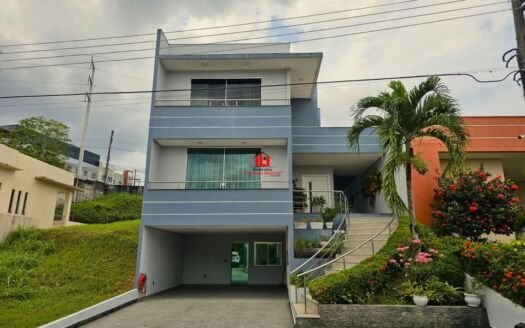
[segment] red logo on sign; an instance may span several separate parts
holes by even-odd
[[[270,167],[271,165],[271,157],[265,153],[263,152],[261,152],[255,156],[255,167]]]

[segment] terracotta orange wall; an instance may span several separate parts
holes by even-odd
[[[509,152],[525,152],[525,140],[521,140],[516,137],[519,135],[525,135],[525,116],[515,117],[463,117],[470,136],[470,141],[467,147],[467,152],[481,152],[486,153]],[[427,162],[429,170],[425,175],[421,175],[414,170],[412,173],[413,178],[412,189],[416,216],[419,221],[430,226],[432,222],[430,205],[433,201],[434,188],[438,185],[435,179],[441,174],[440,167],[439,153],[447,151],[443,144],[436,140],[430,139],[423,139],[412,142],[415,153],[419,153]]]

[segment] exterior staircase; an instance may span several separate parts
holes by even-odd
[[[360,247],[351,253],[339,259],[330,265],[325,272],[328,274],[351,268],[374,254],[383,247],[388,239],[390,234],[395,228],[395,226],[385,229],[392,220],[392,215],[370,214],[351,214],[348,220],[348,224],[346,232],[346,237],[341,254],[344,254],[358,247]],[[375,236],[373,240],[363,245],[367,240]]]
[[[302,276],[307,279],[314,279],[329,274],[335,273],[352,267],[372,256],[384,246],[391,234],[397,227],[398,221],[393,219],[392,215],[376,214],[360,214],[354,213],[347,216],[344,244],[343,248],[339,254],[335,259],[316,267],[307,269],[302,273],[298,274],[298,277]],[[313,300],[309,292],[308,288],[306,288],[306,296],[303,289],[300,297],[296,294],[295,301],[291,303],[294,314],[294,318],[319,318],[317,301]],[[294,291],[298,290],[299,286],[294,286]]]

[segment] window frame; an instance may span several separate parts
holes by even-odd
[[[190,106],[195,107],[258,107],[262,106],[262,77],[240,77],[238,78],[192,78],[190,82]],[[247,84],[257,85],[251,88],[255,89],[256,87],[259,92],[259,98],[246,98],[246,101],[242,98],[229,98],[228,88],[229,82],[233,85],[238,84],[242,84],[243,80]],[[224,85],[224,91],[221,98],[210,98],[206,99],[197,98],[199,90],[210,90],[210,86],[208,89],[199,88],[193,85],[204,85],[205,83],[208,85]],[[231,90],[235,90],[234,86]],[[205,105],[204,101],[208,101]],[[209,92],[207,97],[210,97]],[[232,102],[238,102],[235,104]],[[248,102],[245,104],[242,102]]]
[[[283,265],[283,248],[282,244],[284,244],[280,241],[270,241],[266,242],[254,242],[254,248],[253,246],[254,252],[254,257],[253,255],[254,262],[254,266],[259,267],[282,267]],[[278,249],[280,249],[279,257],[279,264],[257,264],[257,246],[260,245],[266,245],[268,248],[268,245],[274,245],[272,244],[278,245]],[[267,261],[269,253],[267,250]]]
[[[8,208],[8,213],[11,214],[12,212],[12,207],[14,199],[14,194],[15,196],[16,190],[14,189],[12,189]]]
[[[227,156],[231,154],[227,153],[232,150],[248,150],[253,151],[255,156],[262,151],[261,147],[192,147],[186,149],[186,163],[185,186],[185,190],[259,190],[264,189],[262,185],[263,181],[262,175],[253,176],[251,180],[246,180],[247,183],[257,183],[259,187],[234,188],[228,187],[241,183],[235,180],[226,179],[226,169]],[[203,182],[188,180],[190,153],[196,150],[209,150],[207,151],[217,150],[221,152],[221,167],[219,180],[212,182]],[[217,182],[217,187],[198,188],[196,187],[187,187],[199,183],[209,183],[212,185]],[[259,179],[253,179],[253,177],[257,177]]]
[[[19,210],[20,200],[22,192],[20,189],[18,192],[16,204],[15,209],[15,214],[19,214]]]
[[[26,215],[26,208],[28,197],[28,192],[25,192],[24,197],[22,208],[21,215]]]

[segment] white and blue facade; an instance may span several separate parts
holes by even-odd
[[[321,67],[322,53],[292,53],[289,44],[214,44],[201,45],[169,44],[160,29],[158,33],[149,128],[145,189],[140,232],[137,271],[148,275],[148,295],[183,284],[285,284],[287,273],[301,261],[294,258],[294,221],[306,215],[294,213],[293,198],[294,184],[309,190],[324,190],[328,205],[335,202],[329,191],[342,190],[356,205],[362,203],[360,211],[389,212],[380,198],[375,205],[360,201],[361,182],[364,175],[380,167],[380,156],[375,136],[371,133],[363,133],[358,152],[349,151],[346,142],[348,127],[336,128],[321,127],[315,82]]]

